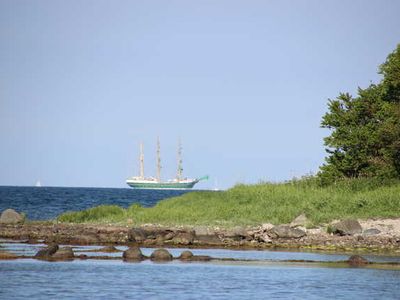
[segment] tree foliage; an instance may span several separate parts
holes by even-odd
[[[329,182],[342,178],[376,177],[385,178],[400,178],[400,43],[396,50],[389,55],[386,61],[380,66],[379,73],[384,76],[380,83],[371,85],[365,89],[359,88],[358,95],[354,97],[347,93],[341,93],[336,99],[328,101],[328,111],[322,118],[321,126],[331,130],[331,134],[324,139],[327,153],[326,162],[321,168],[319,176]]]

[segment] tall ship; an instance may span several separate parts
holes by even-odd
[[[182,158],[182,147],[180,141],[178,145],[177,162],[177,173],[176,178],[165,181],[161,181],[161,166],[160,147],[160,143],[158,138],[157,140],[157,168],[156,177],[145,177],[144,170],[144,158],[143,143],[140,144],[139,169],[139,176],[135,176],[127,179],[126,182],[130,187],[137,189],[192,189],[199,181],[208,179],[208,175],[203,177],[195,179],[191,179],[183,177]]]

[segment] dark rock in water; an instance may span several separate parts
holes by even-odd
[[[269,230],[268,235],[273,238],[300,238],[306,235],[306,234],[303,230],[296,228],[291,228],[290,226],[286,225],[278,225]]]
[[[184,245],[188,245],[192,244],[195,238],[195,234],[194,231],[190,231],[188,232],[181,232],[176,235],[172,240],[174,243]]]
[[[0,223],[7,224],[19,224],[24,223],[25,218],[20,214],[13,209],[5,209],[1,214],[0,219]]]
[[[145,240],[146,240],[147,236],[146,231],[141,228],[132,228],[128,233],[128,239],[130,242],[134,242],[141,243]]]
[[[54,253],[56,253],[59,248],[60,247],[56,244],[52,244],[54,245],[49,245],[49,246],[38,251],[34,257],[36,258],[40,258],[47,259],[51,257]]]
[[[193,253],[192,252],[187,250],[188,251],[183,251],[179,257],[179,259],[184,260],[189,260],[193,257]]]
[[[130,248],[125,251],[124,251],[122,256],[125,261],[141,261],[145,258],[142,253],[139,247],[130,247]]]
[[[202,261],[202,262],[206,261],[210,261],[212,258],[210,256],[202,255],[196,255],[194,256],[189,260],[194,261]]]
[[[361,234],[362,232],[362,228],[360,224],[357,220],[353,219],[348,219],[339,222],[332,225],[333,229],[332,232],[343,236],[346,235],[350,235]]]
[[[100,252],[108,252],[106,253],[120,252],[120,250],[119,250],[113,246],[106,246],[98,250]]]
[[[69,260],[74,258],[74,253],[71,247],[62,247],[64,248],[60,248],[51,256],[53,259],[62,260]]]
[[[309,225],[309,221],[305,214],[301,214],[295,218],[290,224],[290,227],[297,227],[301,226],[305,227],[308,223]]]
[[[171,261],[173,258],[171,254],[165,249],[157,249],[151,254],[150,259],[154,261]]]
[[[369,264],[369,261],[361,256],[357,255],[352,255],[347,262],[352,266],[361,266]]]
[[[371,229],[367,229],[363,231],[363,235],[366,236],[370,236],[380,234],[381,232],[380,230],[373,228],[369,228]]]
[[[18,258],[18,256],[12,253],[5,251],[0,251],[0,260],[3,260],[14,259]]]

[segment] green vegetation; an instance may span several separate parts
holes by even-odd
[[[384,75],[380,83],[371,85],[365,89],[359,88],[357,98],[347,93],[342,93],[334,100],[329,100],[329,111],[323,117],[321,127],[331,129],[331,135],[324,139],[328,154],[325,165],[321,167],[320,177],[327,183],[343,178],[400,178],[400,44],[395,51],[389,55],[385,63],[380,66],[380,74]]]
[[[384,182],[376,180],[346,180],[330,186],[321,186],[316,178],[302,180],[279,184],[266,183],[254,185],[238,185],[226,191],[220,192],[214,192],[206,191],[189,193],[179,197],[162,201],[152,208],[144,208],[135,204],[126,209],[115,206],[101,206],[78,212],[68,212],[58,217],[58,221],[80,223],[132,223],[137,225],[146,223],[168,225],[208,225],[228,227],[239,225],[255,225],[268,222],[276,224],[291,222],[298,214],[304,213],[315,224],[348,217],[366,218],[377,217],[400,217],[400,181]]]

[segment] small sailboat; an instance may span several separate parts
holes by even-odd
[[[195,179],[184,178],[182,172],[183,174],[182,161],[182,147],[179,141],[178,148],[177,163],[178,165],[176,178],[165,181],[161,181],[161,168],[160,147],[160,143],[158,138],[157,141],[157,166],[156,177],[145,177],[144,172],[144,162],[143,143],[140,144],[140,151],[139,162],[140,166],[139,171],[139,176],[135,176],[130,178],[125,181],[131,187],[137,189],[191,189],[197,183],[202,180],[207,180],[208,176],[203,177]]]
[[[36,180],[35,187],[41,187],[42,186],[40,180],[38,180],[37,182]]]

